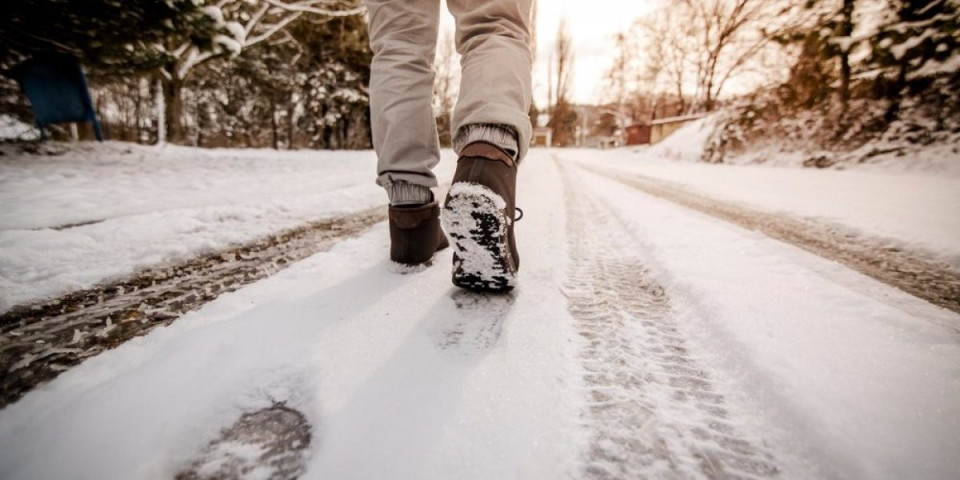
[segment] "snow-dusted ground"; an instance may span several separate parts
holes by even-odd
[[[748,206],[754,209],[812,219],[869,236],[878,237],[893,247],[911,250],[946,263],[960,272],[960,177],[916,173],[849,170],[845,171],[790,168],[773,168],[761,165],[724,165],[668,161],[654,155],[657,151],[639,153],[628,150],[605,152],[580,150],[565,152],[564,156],[585,165],[610,171],[665,181],[687,190],[722,200]]]
[[[947,193],[903,195],[905,207],[895,208],[884,176],[807,177],[801,169],[766,175],[741,167],[722,172],[619,153],[534,150],[521,171],[519,205],[526,213],[517,230],[522,263],[518,288],[511,297],[474,297],[449,286],[450,250],[440,252],[433,266],[410,273],[386,262],[388,242],[385,224],[304,261],[267,280],[222,297],[168,326],[87,361],[0,412],[0,477],[12,479],[61,478],[169,478],[240,414],[281,401],[305,413],[314,429],[306,478],[601,478],[604,470],[620,477],[717,477],[729,470],[783,478],[957,478],[960,467],[960,340],[940,325],[960,323],[960,317],[804,251],[642,193],[584,168],[618,169],[683,184],[692,189],[769,210],[821,218],[956,259],[956,247],[947,241],[956,224],[938,204],[957,200]],[[205,209],[239,211],[234,223],[197,220],[221,244],[236,241],[227,230],[262,232],[321,215],[358,210],[383,200],[371,181],[374,161],[369,153],[202,152],[172,148],[183,160],[162,161],[92,153],[69,179],[58,159],[33,159],[43,178],[64,186],[62,192],[19,190],[21,217],[34,208],[49,214],[43,223],[4,217],[4,243],[44,226],[109,218],[117,228],[137,229],[125,219],[151,215],[172,243],[180,210],[195,218]],[[76,213],[62,214],[57,200],[90,183],[154,197],[124,211],[123,193],[94,205],[75,196]],[[30,182],[28,161],[3,159],[3,187]],[[607,416],[624,405],[637,407],[630,417]],[[213,185],[208,196],[190,192],[203,183]],[[804,185],[832,185],[831,190],[805,192]],[[189,245],[180,254],[220,244]],[[784,185],[759,188],[782,175]],[[128,260],[127,269],[156,259]],[[7,172],[19,172],[21,182],[8,182]],[[936,190],[937,181],[916,188]],[[7,281],[30,283],[28,275]],[[882,227],[904,222],[911,228]]]
[[[728,165],[757,165],[792,168],[802,168],[806,161],[820,157],[835,165],[832,169],[854,169],[861,172],[876,172],[885,173],[896,172],[960,177],[960,133],[952,132],[934,143],[927,145],[907,142],[901,139],[882,139],[868,142],[855,150],[847,152],[824,151],[806,147],[798,148],[787,147],[780,138],[754,139],[747,151],[727,152],[722,161]],[[634,150],[642,151],[645,156],[685,162],[701,162],[705,150],[724,113],[720,112],[705,117],[685,125],[655,145],[647,147],[635,147]],[[891,127],[887,133],[892,135],[898,128]],[[900,126],[899,130],[909,130],[908,126]]]
[[[0,114],[0,140],[37,140],[40,136],[39,130],[34,126],[24,123],[9,115],[5,114]]]
[[[206,150],[170,146],[157,148],[110,142],[103,145],[84,143],[68,146],[64,155],[15,155],[12,151],[0,157],[0,259],[0,312],[22,303],[85,288],[105,280],[130,275],[139,267],[163,264],[187,259],[194,255],[213,252],[316,220],[365,209],[386,202],[386,195],[370,178],[376,162],[373,152],[278,152],[270,150]],[[437,172],[449,172],[454,162],[448,155]]]

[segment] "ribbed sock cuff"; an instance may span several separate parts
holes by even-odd
[[[479,141],[483,141],[495,145],[509,154],[516,161],[519,153],[519,147],[518,136],[515,129],[506,125],[490,124],[472,124],[461,127],[458,131],[453,141],[454,151],[458,153],[471,143]]]
[[[431,202],[434,198],[431,189],[422,185],[414,184],[403,181],[395,181],[385,186],[391,205],[397,206],[404,205],[423,205]]]

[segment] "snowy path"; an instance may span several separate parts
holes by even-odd
[[[564,158],[611,171],[623,173],[632,178],[643,177],[660,181],[683,190],[774,214],[785,214],[830,225],[842,231],[883,239],[886,246],[921,253],[933,260],[945,263],[960,271],[960,218],[960,176],[946,172],[926,173],[866,170],[825,170],[782,167],[778,168],[762,165],[733,165],[664,161],[644,151],[618,150],[611,151],[572,150],[563,152]],[[960,158],[955,154],[942,160],[960,165]]]
[[[243,414],[280,403],[303,413],[313,428],[304,478],[885,478],[955,478],[960,469],[960,344],[944,325],[958,323],[957,315],[797,248],[654,197],[583,168],[563,152],[535,151],[522,171],[519,204],[527,214],[517,228],[523,267],[518,290],[509,297],[476,297],[449,285],[450,251],[441,252],[431,267],[410,273],[385,261],[388,244],[385,224],[310,257],[272,277],[223,296],[169,325],[90,359],[0,411],[0,477],[12,479],[57,478],[172,478],[214,437]]]
[[[311,223],[353,213],[386,203],[384,192],[371,181],[370,172],[375,170],[376,158],[372,151],[300,151],[201,149],[169,145],[160,148],[113,142],[101,145],[84,143],[55,146],[65,150],[62,155],[19,155],[9,151],[0,156],[0,240],[0,314],[13,307],[128,278],[144,268],[171,265],[232,248]],[[444,178],[451,176],[452,152],[446,151],[437,172]]]
[[[584,165],[586,169],[630,186],[650,195],[655,196],[751,230],[755,230],[775,239],[800,247],[817,255],[837,262],[955,313],[960,313],[960,268],[929,259],[929,252],[918,250],[915,246],[906,248],[891,246],[889,239],[879,238],[819,220],[780,213],[774,213],[720,200],[689,191],[675,184],[652,178]],[[950,323],[943,325],[953,330],[960,339],[960,324]]]
[[[251,243],[169,266],[152,268],[139,272],[134,278],[77,292],[44,304],[11,310],[0,316],[0,371],[6,372],[0,381],[0,407],[7,405],[38,385],[86,359],[174,321],[187,312],[201,307],[218,296],[236,290],[274,274],[292,263],[329,248],[338,241],[360,234],[387,217],[382,206],[275,234]]]
[[[589,387],[589,414],[595,430],[587,463],[589,476],[596,478],[631,478],[668,476],[675,472],[691,478],[698,473],[710,478],[775,476],[780,468],[760,437],[743,435],[740,415],[731,413],[704,360],[690,350],[671,307],[672,300],[660,284],[653,278],[635,238],[618,217],[618,213],[585,188],[563,168],[571,262],[570,276],[565,285],[570,310],[580,335],[589,343],[579,354],[585,369],[585,382]]]
[[[771,425],[793,433],[789,449],[819,464],[818,476],[849,478],[951,478],[960,468],[960,460],[951,453],[960,448],[960,380],[956,367],[960,362],[960,345],[946,325],[957,325],[957,315],[791,246],[678,207],[580,168],[576,177],[619,213],[619,218],[635,236],[633,243],[674,301],[675,311],[691,342],[699,343],[712,366],[723,365],[739,378],[732,391],[748,394]]]

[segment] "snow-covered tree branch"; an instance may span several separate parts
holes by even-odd
[[[168,60],[160,69],[157,79],[159,86],[166,97],[164,115],[167,128],[166,139],[173,141],[180,141],[183,135],[181,122],[182,110],[180,91],[184,83],[197,67],[215,58],[236,57],[249,48],[275,37],[294,21],[305,15],[340,17],[358,15],[365,11],[363,6],[338,0],[220,0],[213,4],[201,6],[199,10],[213,24],[214,34],[206,44],[199,44],[190,39],[165,49]]]

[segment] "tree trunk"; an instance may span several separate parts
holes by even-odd
[[[326,120],[325,120],[321,130],[318,132],[320,139],[321,145],[320,143],[319,148],[324,149],[329,149],[330,132],[330,128],[327,124]],[[321,115],[320,119],[326,119],[329,108],[326,104],[322,104],[320,113]]]
[[[279,127],[277,117],[278,112],[275,104],[271,104],[271,116],[272,138],[272,145],[274,150],[279,150]]]
[[[322,139],[323,137],[323,144],[321,148],[328,150],[332,149],[331,145],[332,141],[333,133],[333,128],[328,125],[324,125],[323,130]]]
[[[845,48],[840,52],[841,74],[840,96],[842,108],[841,113],[841,122],[845,124],[850,94],[851,68],[849,60],[849,51]],[[841,26],[841,36],[849,39],[853,32],[853,22],[854,0],[844,0],[842,14],[843,18]]]
[[[178,80],[168,80],[164,79],[163,84],[164,95],[166,102],[165,115],[165,121],[167,129],[166,134],[167,141],[174,143],[181,143],[184,137],[182,122],[183,108],[182,95],[182,83]]]
[[[146,77],[141,77],[138,82],[138,87],[136,91],[136,106],[135,110],[136,132],[136,143],[144,143],[144,123],[147,123],[149,119],[149,113],[145,112],[145,110],[150,110],[144,108],[145,99],[144,101],[144,94],[146,91],[146,98],[149,99],[149,79]]]
[[[166,121],[167,111],[164,91],[162,78],[159,75],[155,83],[155,89],[154,93],[155,97],[156,114],[157,122],[157,145],[162,145],[166,143],[167,139],[167,134]]]
[[[287,114],[286,118],[287,124],[287,149],[291,150],[295,148],[294,142],[295,128],[294,122],[295,106],[294,102],[288,100]]]
[[[676,91],[678,99],[679,105],[679,110],[678,115],[682,115],[686,113],[686,107],[685,100],[683,94],[683,89],[682,76],[678,76],[676,83]]]
[[[906,86],[907,80],[908,64],[906,60],[902,60],[900,63],[898,74],[890,92],[888,92],[888,101],[890,102],[883,118],[888,124],[893,122],[898,117],[900,109],[900,104],[902,97],[902,93]]]

